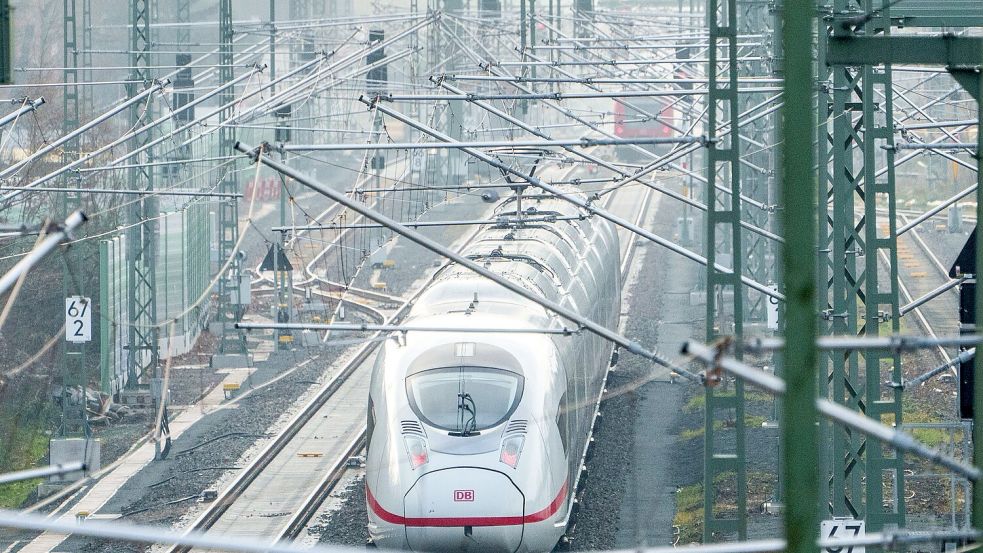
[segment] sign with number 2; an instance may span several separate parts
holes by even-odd
[[[65,315],[66,341],[76,343],[82,343],[91,341],[91,306],[90,298],[79,296],[66,297],[65,304],[66,308]]]

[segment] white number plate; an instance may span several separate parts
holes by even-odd
[[[91,304],[90,298],[79,296],[66,297],[65,304],[66,338],[67,342],[82,343],[91,341],[92,327]]]

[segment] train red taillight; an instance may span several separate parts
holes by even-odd
[[[404,435],[404,440],[411,467],[414,470],[427,463],[429,459],[428,447],[425,438],[414,435]]]
[[[513,468],[516,468],[522,449],[524,442],[524,436],[521,435],[507,436],[503,441],[500,454],[500,461],[508,465]]]

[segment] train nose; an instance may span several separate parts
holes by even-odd
[[[404,501],[407,541],[412,550],[421,552],[426,551],[454,552],[479,551],[511,553],[517,550],[522,540],[523,528],[524,498],[520,490],[502,473],[488,469],[472,468],[452,468],[431,472],[421,477],[406,494]]]

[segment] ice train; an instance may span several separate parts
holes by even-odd
[[[370,539],[379,547],[419,551],[471,551],[542,552],[551,551],[566,530],[572,512],[581,467],[610,362],[613,345],[588,331],[570,335],[525,333],[409,332],[402,338],[388,340],[380,350],[372,374],[368,410],[365,488]],[[612,329],[617,327],[621,303],[620,252],[616,228],[598,217],[579,218],[579,208],[550,196],[522,196],[522,213],[538,222],[484,227],[462,254],[509,280]],[[416,326],[486,329],[535,329],[571,327],[571,323],[455,263],[442,269],[412,307],[404,322]],[[497,215],[516,217],[515,197],[503,201],[496,209]]]

